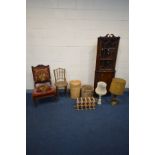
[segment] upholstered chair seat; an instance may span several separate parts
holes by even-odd
[[[50,95],[54,94],[52,95],[56,94],[56,89],[53,87],[46,85],[43,85],[39,86],[34,89],[32,95],[33,93],[33,97],[40,96],[49,95],[52,94]]]

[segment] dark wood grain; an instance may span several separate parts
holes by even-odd
[[[113,77],[115,77],[115,68],[117,56],[118,49],[120,37],[117,37],[112,34],[107,34],[106,36],[102,37],[102,36],[98,38],[97,47],[96,65],[95,72],[94,84],[94,88],[96,88],[98,80],[99,81],[103,81],[107,83],[107,91],[109,92],[110,85]]]

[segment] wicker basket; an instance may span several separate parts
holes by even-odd
[[[71,81],[70,82],[70,94],[72,99],[76,99],[80,97],[81,81],[77,80],[73,80]]]
[[[81,96],[84,97],[92,97],[93,95],[93,87],[90,85],[83,85],[81,91]]]

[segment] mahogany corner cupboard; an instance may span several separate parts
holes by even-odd
[[[112,79],[115,75],[115,67],[117,55],[119,43],[120,37],[117,37],[112,34],[107,34],[106,36],[102,37],[102,36],[98,38],[97,49],[96,64],[95,73],[94,88],[98,87],[97,86],[97,82],[99,81],[103,81],[107,83],[107,91],[109,91],[110,86]]]

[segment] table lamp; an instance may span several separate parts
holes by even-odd
[[[101,96],[105,95],[107,92],[106,88],[107,84],[104,82],[101,81],[97,83],[97,88],[95,90],[96,94],[98,94],[99,95],[98,104],[101,104]]]
[[[116,105],[118,103],[117,96],[122,95],[123,95],[125,87],[126,81],[124,79],[118,78],[113,78],[110,86],[110,90],[109,90],[112,95],[112,100],[111,101],[112,105]]]

